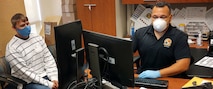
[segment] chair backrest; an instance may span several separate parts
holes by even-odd
[[[6,61],[5,57],[0,57],[0,75],[8,74],[12,73],[10,71],[10,66],[8,62]],[[4,89],[5,82],[7,82],[7,80],[3,78],[1,78],[0,81],[0,89]]]
[[[55,59],[56,59],[56,50],[55,45],[50,45],[48,46],[47,46],[49,50]]]
[[[18,78],[11,76],[11,68],[9,63],[6,59],[5,57],[0,57],[0,89],[1,89],[2,86],[2,89],[6,88],[5,87],[10,87],[5,89],[18,89],[16,88],[21,89],[23,88],[17,88],[22,86],[19,85],[22,84],[28,84],[26,82]],[[5,85],[6,83],[6,86]]]
[[[10,66],[8,62],[6,61],[5,57],[0,57],[0,74],[4,74],[2,73],[6,74],[10,74],[11,72]]]

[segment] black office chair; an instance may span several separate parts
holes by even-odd
[[[26,84],[26,82],[22,80],[15,77],[11,76],[11,71],[9,63],[6,61],[5,57],[1,57],[3,58],[0,58],[0,84],[1,86],[0,87],[2,87],[2,89],[5,89],[7,87],[11,87],[7,89],[14,89],[12,88],[17,89],[18,84]]]
[[[140,66],[140,56],[135,56],[133,57],[133,61],[136,65],[137,70]]]
[[[56,61],[57,56],[56,58],[56,49],[55,45],[48,45],[47,47],[54,58]]]

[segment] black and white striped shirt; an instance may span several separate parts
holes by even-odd
[[[55,60],[54,59],[47,47],[46,44],[41,36],[33,34],[30,34],[30,37],[26,40],[21,39],[15,36],[13,37],[7,45],[6,50],[6,59],[9,63],[11,67],[11,71],[12,75],[25,81],[28,83],[34,82],[32,83],[37,83],[48,86],[51,88],[52,88],[53,84],[54,83],[50,81],[43,78],[41,78],[47,75],[48,76],[50,80],[57,80],[58,82],[58,71]]]

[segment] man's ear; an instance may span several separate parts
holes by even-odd
[[[13,30],[17,30],[16,29],[13,25],[12,28]]]

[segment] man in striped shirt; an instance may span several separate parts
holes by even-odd
[[[12,28],[17,32],[15,36],[12,37],[12,38],[7,45],[6,49],[6,53],[5,57],[6,59],[9,63],[11,68],[11,72],[12,76],[14,76],[27,82],[27,83],[28,84],[24,85],[24,89],[57,89],[58,87],[58,71],[55,60],[54,59],[47,47],[42,37],[36,34],[34,34],[30,33],[31,29],[29,25],[28,19],[22,14],[21,13],[17,13],[11,18]]]

